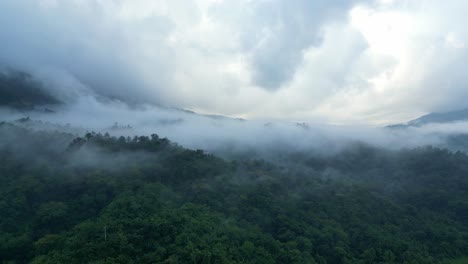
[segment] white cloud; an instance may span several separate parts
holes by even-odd
[[[468,36],[468,31],[462,24],[468,4],[461,0],[442,2],[434,0],[409,1],[403,0],[352,1],[348,0],[331,1],[239,0],[40,0],[0,1],[0,64],[35,72],[54,69],[71,75],[99,93],[132,101],[141,101],[192,109],[207,113],[215,113],[248,117],[267,117],[303,120],[320,117],[336,123],[353,122],[389,123],[405,120],[425,112],[449,110],[468,106],[463,98],[468,97],[468,78],[464,73],[468,58],[465,46]]]

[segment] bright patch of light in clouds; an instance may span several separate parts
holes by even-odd
[[[369,45],[369,49],[377,53],[381,53],[382,55],[399,56],[403,53],[405,48],[410,40],[411,28],[414,24],[410,16],[402,12],[392,11],[386,11],[380,12],[371,8],[359,6],[351,10],[351,23],[356,29],[360,31]]]

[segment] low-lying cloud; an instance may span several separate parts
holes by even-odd
[[[429,145],[447,147],[447,137],[467,133],[468,122],[460,122],[444,124],[428,124],[423,126],[398,129],[360,125],[331,125],[320,122],[284,121],[275,119],[249,120],[217,116],[203,115],[179,109],[158,107],[151,105],[131,106],[119,100],[112,100],[89,94],[82,94],[66,104],[51,107],[54,112],[44,111],[40,108],[29,111],[18,111],[6,108],[0,109],[0,121],[14,122],[18,125],[37,130],[59,131],[69,133],[78,137],[90,132],[105,133],[118,137],[130,137],[157,134],[185,147],[193,149],[200,149],[227,157],[241,157],[246,153],[263,157],[299,152],[319,153],[323,155],[336,153],[356,143],[363,143],[379,147],[393,149],[410,148]]]

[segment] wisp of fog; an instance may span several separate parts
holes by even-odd
[[[336,125],[321,123],[315,120],[302,120],[294,121],[259,119],[249,120],[213,115],[204,115],[181,109],[144,104],[136,104],[130,105],[117,99],[113,99],[96,94],[93,90],[72,77],[65,75],[57,75],[56,79],[46,79],[36,76],[43,84],[45,91],[62,102],[63,104],[18,111],[10,108],[3,108],[0,112],[0,120],[9,122],[24,118],[22,125],[37,129],[71,132],[77,135],[82,135],[87,132],[108,133],[114,136],[132,136],[157,134],[185,147],[204,150],[215,153],[241,153],[245,151],[254,151],[267,153],[272,150],[291,151],[315,151],[321,153],[334,153],[352,143],[361,142],[391,149],[427,145],[443,146],[446,135],[465,133],[468,124],[464,122],[445,124],[431,124],[419,127],[410,127],[403,129],[392,129],[367,125]]]

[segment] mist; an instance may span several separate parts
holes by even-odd
[[[59,131],[81,136],[88,132],[107,133],[116,137],[122,136],[127,137],[156,134],[189,149],[200,149],[227,157],[238,157],[246,153],[254,153],[264,158],[274,153],[314,152],[324,155],[334,154],[356,143],[363,143],[379,147],[392,149],[411,148],[428,145],[447,147],[447,137],[464,133],[468,127],[468,122],[458,122],[446,124],[429,124],[418,127],[408,127],[404,129],[391,129],[384,127],[363,124],[349,125],[338,125],[328,124],[321,120],[244,119],[240,118],[215,115],[204,115],[182,109],[155,106],[150,104],[134,104],[96,94],[92,88],[86,86],[79,81],[65,74],[56,74],[53,79],[42,74],[31,77],[42,84],[34,89],[43,90],[62,103],[55,105],[36,106],[32,109],[20,110],[4,107],[0,111],[0,121],[15,122],[19,125],[36,130]]]
[[[0,0],[0,263],[419,263],[423,264],[468,263],[468,74],[468,31],[464,23],[468,7],[467,0],[215,0]]]

